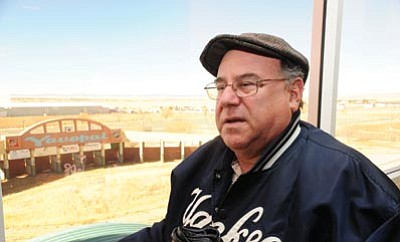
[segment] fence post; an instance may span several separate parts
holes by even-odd
[[[10,179],[10,169],[8,157],[8,153],[6,152],[3,157],[4,157],[4,167],[5,177],[6,179]]]
[[[122,142],[119,143],[118,158],[118,162],[122,163],[124,160],[124,143]]]
[[[59,146],[57,146],[56,151],[56,155],[55,168],[56,172],[60,173],[63,172],[63,169],[61,165],[62,164],[61,157],[61,147]]]
[[[30,149],[30,157],[28,171],[29,175],[34,176],[36,175],[36,171],[35,158],[35,151],[34,149]]]
[[[76,163],[74,164],[77,164],[78,168],[82,169],[84,172],[85,168],[86,158],[84,154],[84,144],[80,144],[79,147],[79,160],[74,162]]]
[[[164,152],[165,154],[165,148],[164,150],[165,146],[165,141],[161,140],[160,143],[160,161],[163,162],[165,161]]]
[[[143,140],[142,142],[139,143],[139,159],[140,163],[143,163],[144,161],[144,148],[145,144]]]
[[[104,143],[101,143],[101,166],[105,166],[106,164],[106,157]]]
[[[185,157],[185,148],[184,141],[180,141],[179,145],[180,145],[181,160],[183,160]]]

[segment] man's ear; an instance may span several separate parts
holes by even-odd
[[[302,98],[304,87],[304,81],[299,77],[291,81],[289,90],[290,94],[290,96],[289,103],[293,113],[299,109],[302,102]]]

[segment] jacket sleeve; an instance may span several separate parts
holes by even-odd
[[[352,228],[359,228],[351,230],[356,234],[362,234],[369,230],[366,236],[362,236],[364,241],[369,242],[400,242],[400,194],[398,189],[394,183],[382,172],[373,165],[367,165],[365,160],[359,159],[358,165],[359,167],[353,174],[353,178],[354,182],[345,183],[352,188],[348,194],[353,194],[349,206],[351,213],[347,220],[355,222],[349,222],[349,225],[357,225]]]
[[[349,201],[348,206],[350,213],[348,217],[347,225],[351,227],[352,235],[356,235],[364,241],[369,242],[400,242],[400,194],[398,189],[394,183],[382,172],[373,165],[367,165],[365,161],[359,159],[358,168],[353,173],[352,179],[347,179],[345,184],[349,187],[348,194],[351,194],[351,198]]]
[[[381,226],[370,236],[368,238],[365,242],[396,242],[400,241],[400,212],[396,214]]]
[[[154,226],[145,228],[118,241],[119,242],[162,242],[164,241],[163,236],[164,236],[164,232],[165,220],[163,220],[159,222],[152,225]]]

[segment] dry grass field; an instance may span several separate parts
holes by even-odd
[[[363,152],[368,156],[376,153],[383,154],[400,154],[400,104],[396,106],[377,106],[373,107],[368,105],[364,106],[353,106],[338,109],[336,124],[336,137],[345,143]]]
[[[155,162],[132,165],[110,167],[81,172],[66,176],[62,174],[49,173],[39,174],[35,177],[27,177],[14,179],[4,186],[5,197],[3,197],[5,220],[6,241],[22,241],[73,226],[107,221],[132,222],[144,224],[150,224],[162,218],[167,204],[169,192],[169,178],[172,168],[178,165],[177,161],[165,163]],[[21,192],[11,193],[13,189],[9,184],[14,184]]]
[[[42,173],[34,177],[25,177],[15,178],[2,183],[6,233],[7,241],[24,241],[51,232],[73,226],[108,221],[132,222],[150,224],[162,218],[165,212],[169,190],[169,176],[171,171],[180,161],[163,163],[153,162],[140,164],[118,165],[90,170],[69,175],[50,173]],[[344,105],[338,109],[336,134],[339,139],[368,155],[377,154],[393,155],[398,158],[400,147],[400,106],[371,105]],[[103,123],[112,128],[119,128],[138,131],[210,134],[216,134],[214,123],[214,114],[204,110],[200,112],[175,112],[165,108],[163,112],[119,113],[89,115],[80,113],[79,117],[89,118]],[[1,134],[13,133],[18,132],[39,121],[54,117],[37,117],[0,117],[0,130]]]

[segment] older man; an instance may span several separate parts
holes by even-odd
[[[205,88],[210,98],[216,100],[216,125],[221,135],[199,148],[172,171],[170,201],[165,219],[124,239],[123,241],[151,242],[172,241],[178,242],[187,241],[217,241],[312,242],[400,241],[400,192],[392,182],[363,155],[309,124],[299,120],[304,84],[307,78],[309,67],[307,59],[282,39],[272,35],[250,33],[239,35],[218,35],[207,44],[200,58],[203,66],[217,78]]]

